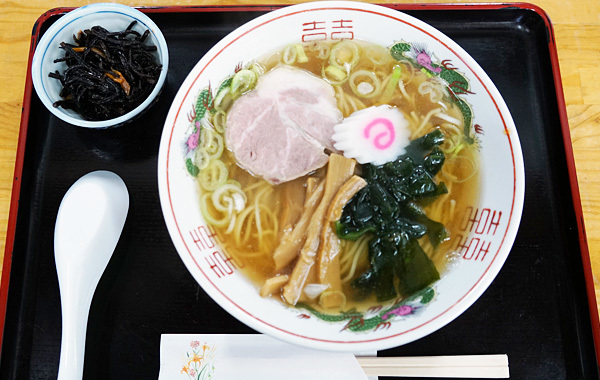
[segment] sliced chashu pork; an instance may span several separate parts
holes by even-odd
[[[341,112],[337,108],[334,90],[327,82],[306,71],[286,66],[280,66],[259,78],[256,88],[235,101],[228,114],[226,126],[226,146],[234,153],[239,165],[255,175],[260,176],[272,183],[281,183],[300,177],[325,165],[329,161],[325,150],[334,151],[332,136],[334,126],[342,120]]]

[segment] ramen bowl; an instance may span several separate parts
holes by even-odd
[[[53,115],[70,124],[86,128],[100,129],[122,125],[131,121],[140,115],[156,102],[166,79],[169,63],[169,56],[166,41],[158,26],[147,16],[137,9],[120,4],[110,3],[96,3],[77,8],[67,13],[50,26],[44,34],[37,45],[31,66],[32,81],[37,94],[44,105]],[[157,64],[161,65],[160,73],[152,90],[145,97],[140,99],[139,105],[121,115],[103,120],[88,120],[74,109],[53,106],[58,101],[63,100],[61,93],[63,86],[59,80],[48,76],[56,71],[64,73],[68,66],[64,61],[54,62],[65,56],[65,51],[59,45],[64,42],[76,46],[73,37],[82,31],[99,26],[110,32],[124,31],[132,22],[136,23],[130,29],[141,36],[148,30],[148,35],[143,41],[143,46],[155,46],[157,50],[152,53]],[[130,87],[134,86],[133,82]]]
[[[408,343],[440,329],[459,316],[480,297],[501,269],[511,249],[520,222],[524,193],[524,172],[522,154],[516,129],[506,105],[489,77],[467,53],[449,38],[430,26],[403,13],[379,6],[354,2],[326,2],[288,6],[261,16],[235,30],[212,48],[194,67],[176,95],[165,123],[159,151],[158,178],[161,205],[168,230],[179,256],[195,279],[214,301],[242,322],[258,331],[292,343],[318,349],[355,352],[384,349]],[[453,214],[454,227],[446,244],[445,263],[440,279],[407,296],[398,296],[362,309],[349,306],[330,311],[299,304],[292,306],[276,295],[263,297],[259,293],[261,286],[250,276],[238,252],[232,252],[226,226],[220,230],[204,216],[202,201],[207,199],[197,183],[204,167],[196,149],[204,137],[199,132],[205,128],[215,132],[229,124],[212,125],[205,122],[203,116],[218,112],[219,102],[224,99],[216,91],[228,77],[277,51],[283,51],[282,59],[288,59],[294,49],[330,41],[368,41],[384,47],[392,47],[394,58],[426,76],[429,83],[446,79],[448,101],[463,105],[463,141],[474,146],[478,156],[478,196],[456,204]]]

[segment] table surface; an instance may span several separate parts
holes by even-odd
[[[600,81],[600,71],[597,67],[600,56],[600,0],[534,0],[530,1],[547,12],[553,24],[575,161],[588,244],[594,277],[596,299],[600,305],[600,281],[596,280],[600,273],[600,175],[600,93],[597,85]],[[0,95],[0,118],[3,122],[0,127],[0,236],[6,236],[22,107],[31,33],[33,25],[39,16],[46,10],[57,7],[73,7],[85,5],[94,1],[55,1],[32,0],[26,1],[0,1],[0,66],[5,68],[0,71],[0,83],[4,83]],[[118,2],[132,6],[192,5],[242,5],[244,1],[218,0],[192,1],[186,0],[123,1]],[[490,1],[476,1],[420,0],[419,3],[485,3]],[[254,0],[256,4],[290,4],[298,1],[282,0],[274,1]],[[391,0],[368,1],[379,3],[411,3],[415,1]],[[0,263],[5,250],[5,239],[0,238]]]

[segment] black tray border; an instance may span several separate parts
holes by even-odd
[[[490,3],[446,4],[439,3],[427,4],[377,4],[399,11],[422,10],[443,10],[447,9],[458,10],[464,9],[493,10],[512,8],[532,11],[539,15],[545,24],[559,115],[571,191],[573,209],[577,218],[578,233],[590,316],[597,363],[600,363],[600,323],[586,233],[569,126],[563,89],[553,25],[548,14],[540,7],[534,4],[524,3]],[[11,270],[12,257],[14,246],[20,194],[31,100],[34,89],[31,76],[31,66],[34,53],[40,37],[39,32],[40,28],[49,18],[72,11],[76,7],[57,7],[44,12],[35,22],[32,29],[18,141],[10,204],[0,287],[0,345],[3,340]],[[230,5],[226,6],[214,5],[182,6],[143,6],[134,8],[148,14],[158,13],[217,12],[272,11],[292,4],[274,4],[270,5]]]

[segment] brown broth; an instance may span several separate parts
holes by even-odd
[[[422,95],[418,93],[419,84],[430,79],[424,73],[412,67],[408,61],[399,63],[390,57],[386,64],[375,64],[365,57],[365,50],[373,45],[358,41],[361,57],[354,70],[367,70],[388,75],[392,72],[395,65],[403,65],[402,79],[405,83],[405,89],[412,99],[406,99],[398,89],[389,104],[403,111],[407,120],[411,121],[412,139],[422,136],[436,128],[443,128],[445,122],[440,119],[433,119],[418,131],[421,122],[415,121],[412,114],[422,117],[441,105],[431,102],[429,94]],[[230,234],[226,232],[227,227],[216,227],[220,240],[225,243],[225,249],[243,265],[243,272],[259,287],[270,277],[274,275],[274,263],[271,255],[278,241],[278,236],[274,236],[261,243],[252,235],[245,244],[234,247]],[[443,181],[451,187],[451,193],[441,197],[426,208],[429,217],[445,224],[452,237],[458,232],[460,220],[456,216],[468,206],[473,205],[478,198],[479,186],[479,175],[477,171],[465,182],[454,182],[450,184],[448,178],[442,173],[438,174],[437,181]],[[284,200],[286,191],[304,194],[306,177],[285,184],[271,185],[239,168],[231,152],[226,152],[222,158],[229,170],[229,177],[239,182],[243,189],[262,183],[270,188],[269,205],[279,220],[283,217],[285,207]],[[461,150],[456,160],[459,164],[452,168],[452,173],[460,178],[469,177],[470,173],[478,164],[478,152],[473,146]],[[452,243],[450,238],[434,252],[424,237],[421,244],[434,262],[440,273],[444,272],[448,255],[451,251]],[[316,57],[318,52],[305,49],[308,57],[308,62],[293,65],[299,68],[307,70],[320,77],[323,67],[323,60]],[[260,62],[267,72],[281,63],[282,51],[271,54]],[[377,303],[373,298],[356,302],[350,295],[344,309],[355,307],[361,311]],[[462,115],[456,107],[446,101],[446,114],[462,122]],[[378,96],[371,99],[360,99],[365,107],[377,105]],[[344,93],[354,96],[349,85],[345,83],[342,87]],[[295,262],[294,262],[278,274],[290,274]],[[348,294],[352,293],[349,282],[344,285],[343,290]],[[301,208],[303,197],[297,197],[295,208]],[[284,228],[289,226],[279,225],[277,235],[281,234]],[[451,207],[455,208],[454,215],[449,215]],[[250,228],[257,229],[255,221]],[[251,195],[247,204],[253,202]],[[323,169],[317,175],[323,175]],[[350,115],[344,111],[344,116]]]

